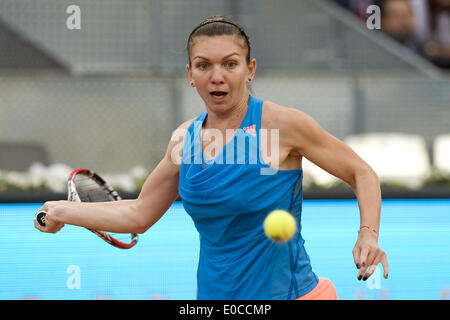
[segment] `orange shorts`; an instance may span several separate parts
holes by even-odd
[[[333,284],[330,280],[323,278],[319,278],[319,281],[315,288],[306,294],[294,300],[338,300],[337,293]]]

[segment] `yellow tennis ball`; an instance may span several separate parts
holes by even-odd
[[[264,221],[263,228],[265,233],[268,238],[276,242],[285,242],[290,240],[295,233],[297,229],[297,224],[295,218],[288,212],[284,210],[278,209],[269,213],[266,217]]]

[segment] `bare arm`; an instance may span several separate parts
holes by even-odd
[[[143,233],[162,217],[178,196],[178,183],[179,165],[173,157],[173,149],[183,144],[184,138],[178,134],[178,139],[171,139],[164,157],[150,175],[145,182],[138,198],[133,200],[122,200],[118,201],[90,203],[84,202],[80,203],[68,201],[56,201],[46,202],[40,210],[47,211],[46,220],[46,227],[41,227],[35,220],[35,227],[44,232],[57,232],[65,224],[70,224],[103,231],[122,233]],[[178,128],[186,128],[187,122]]]
[[[353,190],[357,198],[361,216],[361,226],[365,225],[373,228],[379,230],[381,204],[381,192],[378,177],[371,167],[343,142],[322,129],[320,125],[312,118],[305,114],[297,113],[297,123],[298,130],[293,131],[299,135],[293,141],[295,150],[300,154],[324,170],[347,183]]]
[[[288,143],[291,147],[291,154],[298,156],[305,157],[312,162],[331,174],[344,181],[352,188],[357,198],[360,211],[360,226],[370,227],[361,229],[353,253],[355,265],[362,267],[357,277],[367,279],[371,274],[370,269],[366,275],[363,275],[368,266],[381,262],[385,270],[385,277],[387,277],[388,271],[387,259],[385,253],[377,245],[380,220],[381,202],[381,192],[378,177],[369,165],[344,143],[324,130],[313,118],[295,109],[288,109],[284,121],[287,125],[282,130],[288,130]]]

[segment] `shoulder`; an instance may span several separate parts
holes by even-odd
[[[265,129],[271,130],[275,129],[279,130],[279,137],[281,145],[284,146],[290,150],[295,150],[299,151],[305,148],[310,143],[319,143],[324,135],[324,131],[317,121],[313,117],[302,111],[291,107],[287,107],[270,101],[265,101],[263,105],[263,111],[261,123],[261,127]]]
[[[305,129],[312,129],[310,128],[318,123],[311,117],[311,116],[304,112],[300,110],[291,107],[287,107],[276,103],[271,101],[264,101],[263,105],[262,120],[262,127],[269,129],[278,129],[282,132],[291,132],[291,130],[300,131],[305,131]]]
[[[197,118],[193,118],[182,123],[172,132],[172,134],[169,145],[180,142],[182,139],[184,142],[184,138],[190,126],[195,120]]]
[[[182,129],[187,130],[189,127],[197,118],[193,118],[191,119],[186,121],[182,123],[178,126],[176,130]]]
[[[195,121],[196,118],[193,118],[182,123],[172,132],[171,141],[177,141],[181,139],[184,139],[184,137],[191,124]]]
[[[181,154],[186,134],[190,125],[194,122],[196,118],[193,118],[182,123],[173,131],[169,142],[167,148],[165,158],[170,160],[175,164],[179,165],[181,161]]]

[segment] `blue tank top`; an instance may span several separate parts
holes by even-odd
[[[196,118],[187,131],[183,148],[179,179],[179,193],[186,211],[192,218],[200,237],[200,250],[197,274],[197,299],[243,300],[252,299],[294,299],[311,291],[318,284],[318,277],[313,273],[301,233],[302,185],[302,170],[275,170],[262,161],[259,143],[262,109],[262,100],[250,96],[247,112],[240,126],[233,137],[211,161],[206,161],[202,151],[200,133],[207,111]],[[283,243],[274,243],[265,236],[263,229],[263,222],[267,214],[275,209],[283,209],[291,212],[297,221],[298,229],[295,235],[290,241]]]

